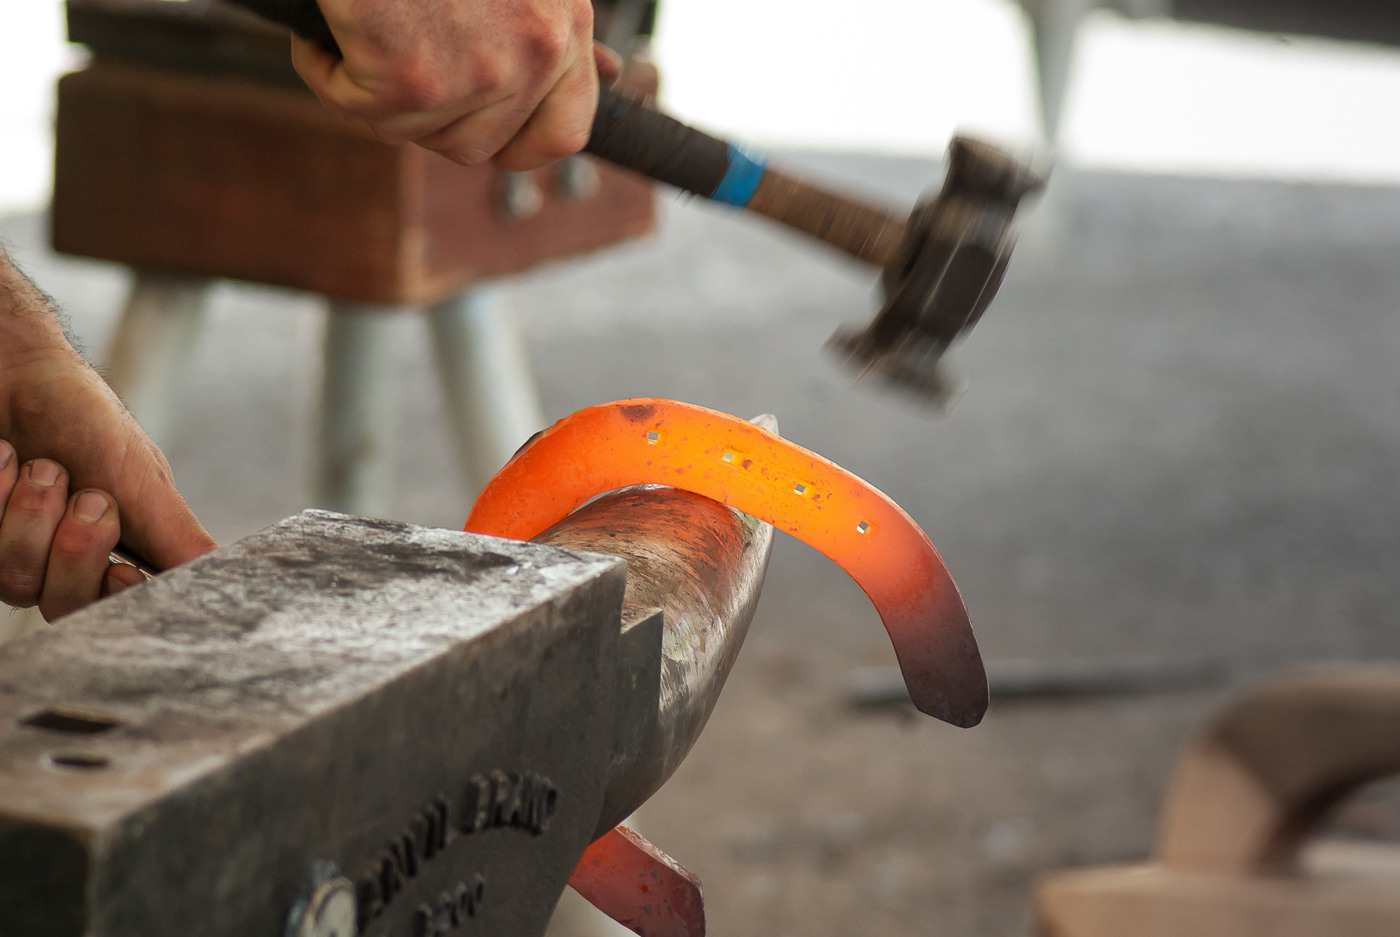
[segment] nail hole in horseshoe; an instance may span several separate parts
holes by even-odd
[[[83,752],[48,753],[47,760],[53,766],[63,768],[83,770],[91,770],[109,767],[110,761],[105,755]]]
[[[114,729],[122,724],[117,720],[103,715],[54,707],[20,720],[20,725],[51,731],[72,734],[89,735],[98,734]]]

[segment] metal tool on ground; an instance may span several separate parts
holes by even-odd
[[[1063,659],[1012,659],[986,662],[989,696],[994,700],[1041,700],[1192,691],[1220,685],[1228,679],[1228,668],[1222,660],[1208,658],[1130,658],[1114,660]],[[902,673],[894,667],[859,667],[850,672],[847,682],[847,701],[855,707],[873,707],[906,705],[911,701]]]
[[[977,322],[999,288],[1015,241],[1013,221],[1021,199],[1044,186],[1047,168],[1037,159],[1029,166],[989,143],[958,136],[949,145],[947,175],[939,194],[921,201],[906,219],[773,168],[745,148],[701,132],[653,109],[647,102],[603,88],[585,152],[698,196],[759,214],[822,241],[881,270],[884,302],[878,316],[864,329],[838,331],[828,346],[857,367],[863,376],[875,378],[946,410],[956,398],[959,384],[939,364],[946,349]],[[337,55],[340,50],[315,4],[298,5],[302,20],[285,24]]]

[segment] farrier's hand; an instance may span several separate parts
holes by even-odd
[[[52,621],[101,597],[142,581],[139,572],[127,565],[109,565],[108,555],[121,536],[117,507],[109,494],[92,488],[69,494],[70,475],[60,464],[44,458],[22,464],[11,444],[0,440],[0,600],[16,608],[37,605],[46,620]]]
[[[68,611],[97,597],[86,571],[70,575],[76,569],[106,568],[106,555],[119,530],[125,543],[160,568],[175,567],[217,547],[176,490],[169,464],[105,383],[69,345],[46,298],[16,270],[0,250],[0,436],[15,452],[6,468],[0,468],[0,504],[8,505],[0,524],[0,600],[38,602],[47,619]],[[81,503],[86,489],[94,489],[108,500],[108,511],[96,521],[83,520],[96,508],[95,502]],[[58,561],[66,584],[49,591],[47,567],[56,550],[66,555]],[[49,548],[39,546],[44,523],[50,523]],[[45,555],[43,583],[36,583],[35,569]],[[23,538],[8,536],[21,522],[29,531]],[[52,485],[42,484],[54,467],[60,471]],[[3,489],[5,473],[15,473],[13,487]],[[115,570],[119,578],[131,571]]]
[[[492,158],[504,170],[528,170],[579,151],[587,141],[598,96],[598,69],[592,41],[592,6],[586,0],[318,0],[344,58],[335,58],[307,39],[293,38],[293,61],[301,77],[326,105],[364,121],[380,139],[390,142],[416,142],[462,164],[475,165]]]

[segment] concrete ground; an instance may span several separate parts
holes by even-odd
[[[703,877],[712,932],[737,937],[843,937],[855,933],[1000,937],[1029,932],[1028,885],[1049,868],[1139,858],[1150,850],[1155,813],[1177,751],[1235,684],[1296,661],[1389,658],[1400,654],[1400,367],[1400,190],[1063,173],[1015,259],[999,300],[957,357],[971,387],[951,415],[937,420],[893,397],[854,388],[820,351],[834,327],[870,316],[874,275],[777,229],[668,196],[662,233],[642,243],[542,271],[505,288],[525,323],[548,417],[624,396],[669,396],[744,415],[776,412],[784,434],[866,477],[902,504],[929,532],[962,588],[987,658],[1213,658],[1229,668],[1225,686],[1187,692],[998,705],[978,730],[955,730],[901,709],[852,710],[843,694],[851,667],[894,662],[877,617],[859,590],[822,556],[786,538],[777,547],[754,630],[706,734],[677,776],[640,814],[647,836]],[[304,296],[231,284],[220,288],[182,418],[166,450],[192,506],[223,541],[246,533],[308,505],[321,310]],[[396,517],[454,527],[466,517],[420,323],[405,316],[400,339],[406,389]],[[39,218],[0,219],[21,260],[70,313],[76,330],[99,358],[125,289],[122,270],[47,255]],[[917,160],[793,154],[812,170],[908,205],[937,167]]]

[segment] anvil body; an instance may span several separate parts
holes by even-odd
[[[291,907],[331,867],[355,883],[362,935],[539,934],[582,851],[597,834],[609,781],[630,771],[658,713],[663,620],[660,612],[623,604],[627,565],[616,557],[309,511],[13,643],[0,652],[0,933],[17,935],[269,935],[283,935]]]

